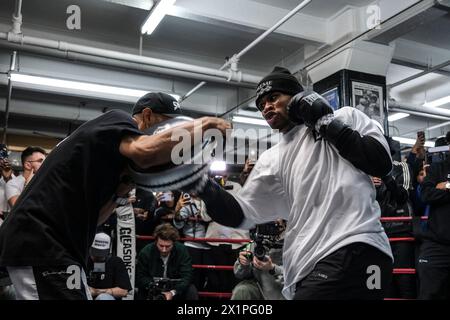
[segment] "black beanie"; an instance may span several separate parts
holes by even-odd
[[[258,85],[256,91],[256,105],[259,109],[259,104],[262,98],[269,93],[276,91],[291,95],[294,95],[304,90],[298,80],[292,75],[288,69],[282,67],[276,66],[273,71],[261,80]]]

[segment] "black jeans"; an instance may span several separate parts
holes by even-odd
[[[378,249],[365,243],[354,243],[337,250],[318,262],[312,272],[296,285],[296,293],[294,297],[295,300],[344,300],[359,299],[366,300],[370,299],[377,300],[383,299],[392,277],[392,259]]]
[[[419,278],[419,299],[430,300],[443,299],[447,300],[450,299],[450,246],[441,244],[425,239],[421,246],[418,261],[418,265],[417,269]]]

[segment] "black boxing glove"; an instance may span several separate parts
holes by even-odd
[[[348,126],[338,119],[333,119],[329,124],[320,126],[320,135],[326,140],[335,146],[341,156],[353,164],[357,168],[369,175],[377,177],[382,177],[388,174],[392,168],[392,161],[390,155],[379,141],[368,135],[363,136],[357,131]]]
[[[225,226],[236,228],[241,225],[245,218],[244,214],[241,207],[232,194],[228,192],[211,179],[208,179],[205,186],[198,194],[205,204],[209,216],[216,222]]]
[[[288,116],[291,121],[297,124],[304,124],[308,127],[318,132],[320,131],[320,127],[329,124],[333,118],[333,109],[324,98],[315,92],[311,91],[304,91],[293,96],[287,107]]]

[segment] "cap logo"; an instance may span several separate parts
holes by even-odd
[[[259,97],[263,95],[264,93],[269,92],[272,88],[272,80],[261,83],[259,86],[258,86],[256,91],[257,97]]]
[[[180,104],[176,101],[173,101],[174,110],[176,110],[181,109],[181,108]]]

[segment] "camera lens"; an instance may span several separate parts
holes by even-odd
[[[254,250],[254,253],[255,257],[259,260],[264,260],[266,253],[266,251],[263,245],[257,244]]]

